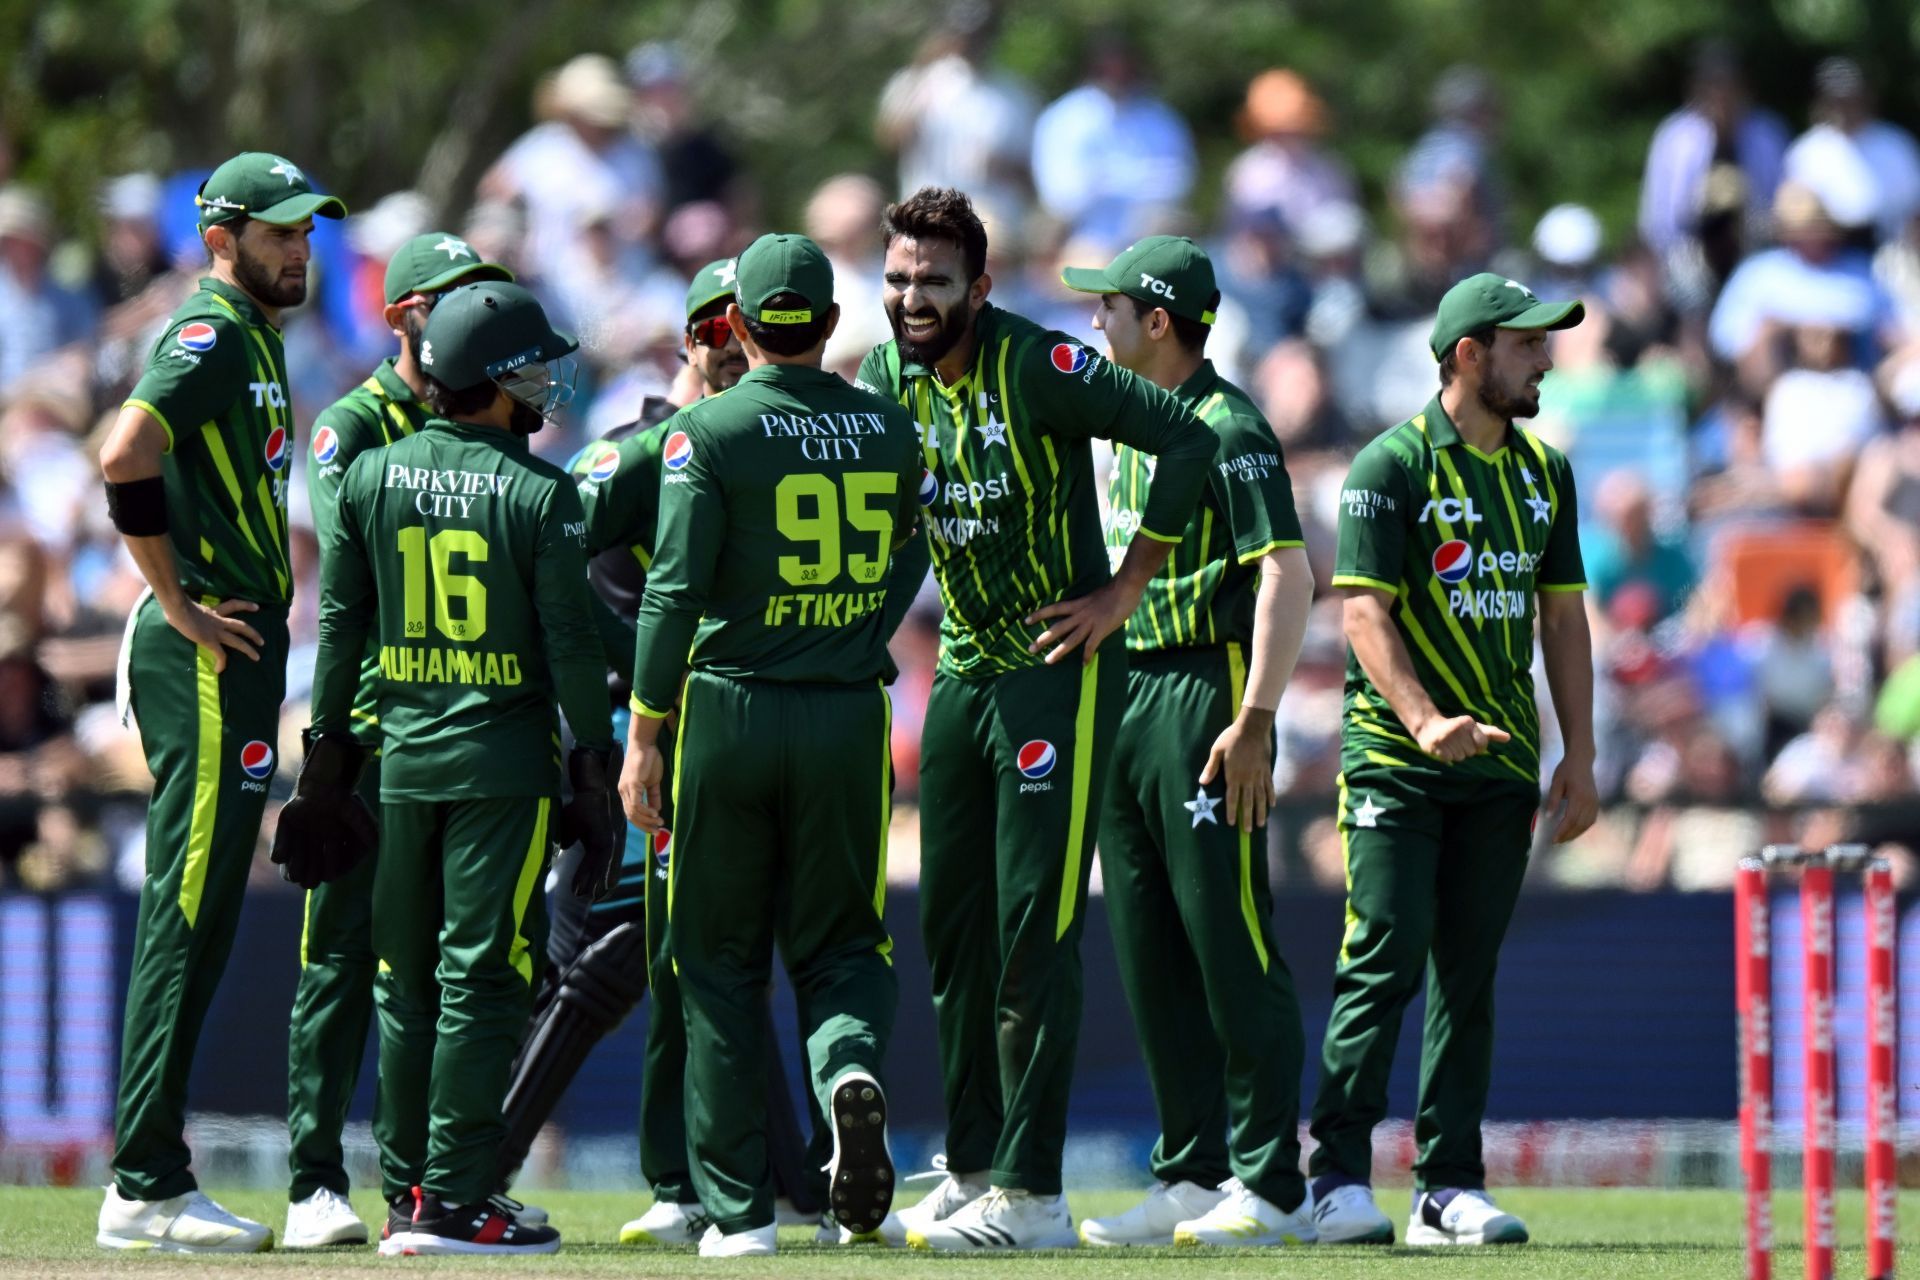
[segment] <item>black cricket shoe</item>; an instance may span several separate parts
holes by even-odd
[[[378,1249],[381,1256],[489,1255],[544,1254],[558,1252],[561,1236],[552,1227],[523,1225],[487,1201],[465,1206],[448,1207],[436,1196],[415,1187],[412,1192],[412,1214],[404,1223],[395,1221],[402,1208],[398,1201],[390,1207],[389,1220]]]
[[[890,1212],[895,1186],[895,1169],[890,1155],[886,1126],[887,1105],[882,1088],[872,1075],[861,1071],[848,1071],[835,1082],[831,1096],[834,1144],[832,1160],[828,1167],[830,1190],[830,1211],[835,1220],[856,1237],[877,1231]]]
[[[417,1187],[396,1194],[388,1200],[388,1211],[380,1233],[381,1245],[396,1235],[410,1230],[419,1189]]]

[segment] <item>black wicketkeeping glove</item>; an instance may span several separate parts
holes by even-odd
[[[366,803],[355,793],[366,758],[366,749],[345,733],[331,733],[309,738],[293,797],[281,810],[270,859],[281,867],[282,878],[309,890],[345,875],[378,846],[378,826]]]
[[[563,849],[578,841],[583,848],[571,883],[574,894],[596,901],[608,895],[618,881],[627,837],[627,824],[617,788],[621,757],[617,746],[612,752],[576,747],[569,754],[568,771],[573,796],[562,809],[556,838]]]

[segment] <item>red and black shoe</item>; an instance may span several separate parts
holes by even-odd
[[[388,1212],[380,1234],[381,1245],[395,1236],[410,1230],[420,1189],[416,1187],[392,1196],[388,1202]]]
[[[486,1201],[464,1206],[448,1207],[436,1196],[415,1187],[411,1219],[396,1229],[392,1213],[378,1251],[384,1256],[481,1255],[547,1254],[559,1251],[560,1234],[548,1225],[531,1226],[518,1223],[509,1215]]]

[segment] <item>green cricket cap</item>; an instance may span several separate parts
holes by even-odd
[[[734,260],[736,299],[749,319],[768,325],[805,324],[822,317],[833,304],[833,271],[824,253],[813,240],[798,234],[766,234],[756,240]],[[765,303],[782,293],[795,295],[804,302],[771,309]]]
[[[281,156],[263,152],[243,152],[218,166],[195,195],[200,229],[244,217],[278,225],[294,225],[314,216],[344,218],[349,210],[338,197],[316,193],[302,169]]]
[[[541,304],[527,289],[515,283],[489,280],[458,286],[442,297],[429,317],[418,359],[424,371],[453,391],[465,390],[525,366],[559,359],[578,349],[576,339],[553,328]]]
[[[1210,259],[1198,245],[1189,238],[1162,235],[1143,239],[1125,249],[1104,269],[1065,267],[1061,280],[1072,290],[1090,293],[1123,293],[1202,324],[1213,325],[1221,296]]]
[[[735,291],[736,259],[728,258],[709,263],[697,272],[689,286],[686,297],[686,318],[690,321],[695,314],[719,300],[732,300]]]
[[[464,239],[442,232],[429,232],[409,239],[393,254],[386,268],[384,290],[386,303],[393,304],[414,293],[435,293],[461,283],[483,280],[514,281],[514,275],[502,265],[484,260]]]
[[[1504,276],[1491,272],[1476,274],[1452,286],[1442,298],[1430,337],[1430,348],[1436,359],[1443,359],[1461,338],[1485,328],[1561,330],[1578,325],[1585,315],[1582,301],[1543,302],[1525,285]]]

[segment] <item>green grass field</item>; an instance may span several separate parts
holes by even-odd
[[[48,1279],[157,1270],[176,1276],[246,1268],[282,1277],[357,1276],[428,1268],[441,1275],[678,1277],[699,1275],[888,1276],[958,1267],[980,1277],[1069,1276],[1187,1280],[1203,1276],[1328,1277],[1338,1280],[1368,1277],[1733,1277],[1741,1274],[1740,1200],[1735,1193],[1711,1191],[1515,1190],[1501,1199],[1527,1220],[1537,1244],[1490,1250],[1321,1249],[1215,1252],[1162,1250],[939,1257],[865,1247],[847,1250],[814,1247],[808,1231],[782,1232],[782,1256],[772,1260],[702,1261],[688,1251],[628,1249],[612,1243],[619,1225],[645,1207],[640,1196],[566,1191],[532,1197],[550,1209],[567,1242],[558,1256],[510,1261],[445,1259],[381,1260],[365,1248],[229,1257],[107,1254],[91,1244],[99,1195],[87,1190],[0,1188],[0,1274]],[[1777,1199],[1776,1275],[1786,1280],[1801,1274],[1798,1195],[1783,1193]],[[1864,1275],[1861,1195],[1841,1194],[1837,1276]],[[233,1210],[281,1226],[285,1202],[273,1193],[215,1193]],[[1901,1269],[1920,1267],[1920,1198],[1908,1197],[1901,1207],[1900,1236],[1917,1244],[1901,1250]],[[1132,1202],[1135,1191],[1071,1195],[1075,1215],[1112,1213]],[[379,1222],[377,1196],[356,1193],[355,1203],[369,1222]],[[1399,1217],[1406,1193],[1389,1189],[1382,1200]]]

